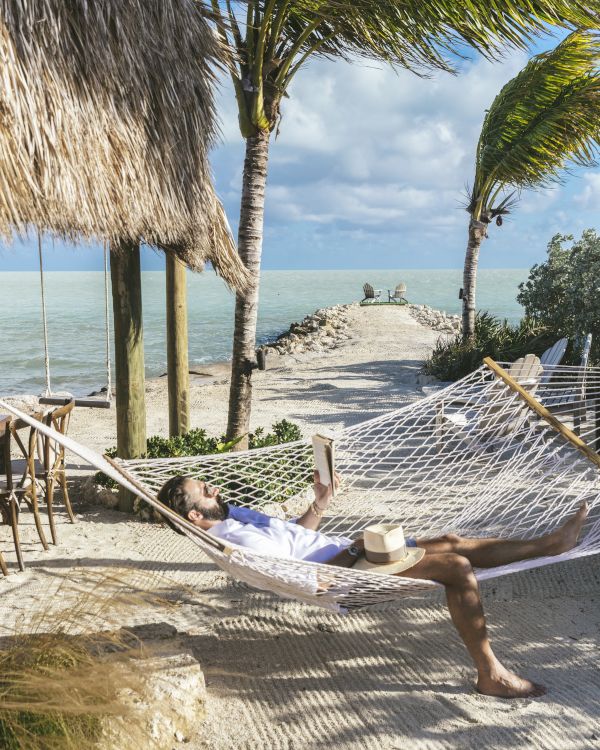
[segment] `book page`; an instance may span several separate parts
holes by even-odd
[[[315,467],[319,474],[321,483],[325,485],[331,485],[335,497],[335,486],[333,480],[335,471],[334,464],[334,441],[332,437],[325,435],[317,434],[312,437],[312,441]]]

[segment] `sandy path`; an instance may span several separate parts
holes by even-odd
[[[366,307],[354,306],[349,309],[351,338],[324,354],[305,353],[295,357],[270,354],[268,371],[255,371],[252,427],[269,427],[275,421],[285,418],[298,422],[307,436],[324,423],[333,428],[358,422],[398,406],[418,393],[414,383],[416,373],[439,335],[415,321],[402,307],[376,306]],[[228,398],[228,365],[206,367],[207,376],[192,376],[191,391],[192,426],[205,428],[209,434],[220,434],[225,430]],[[86,444],[102,450],[116,443],[114,410],[81,410],[73,417],[70,434]],[[148,434],[165,434],[169,431],[166,395],[166,377],[147,382],[147,413]]]
[[[485,698],[473,692],[470,662],[449,621],[440,594],[400,601],[343,617],[249,590],[214,568],[193,544],[162,527],[124,518],[116,512],[79,507],[79,523],[71,526],[60,516],[60,546],[43,553],[25,514],[22,522],[27,572],[0,580],[0,621],[5,629],[51,601],[62,606],[56,592],[61,576],[128,566],[143,572],[144,585],[193,586],[195,593],[172,611],[140,609],[124,618],[123,625],[169,621],[191,645],[205,672],[210,696],[204,734],[183,746],[191,749],[234,750],[302,750],[316,748],[424,750],[510,748],[589,750],[600,745],[600,722],[597,709],[600,681],[597,665],[600,642],[600,570],[594,557],[505,577],[483,585],[483,595],[498,653],[514,668],[551,687],[544,699],[506,702]],[[321,424],[334,426],[353,423],[390,409],[417,395],[413,375],[438,335],[417,324],[400,308],[352,308],[352,338],[324,355],[281,359],[275,368],[256,375],[255,384],[254,427],[285,417],[300,423],[306,435]],[[212,385],[193,386],[193,424],[216,433],[224,427],[227,397],[226,370],[214,367]],[[72,435],[101,449],[114,443],[114,412],[90,411],[76,415]],[[165,382],[148,383],[149,433],[166,431]],[[2,535],[2,549],[8,549],[8,538]]]

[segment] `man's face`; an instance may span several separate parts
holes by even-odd
[[[226,519],[228,515],[228,503],[220,498],[220,489],[201,480],[187,479],[184,488],[189,497],[195,502],[197,508],[205,520],[214,521],[221,521]]]

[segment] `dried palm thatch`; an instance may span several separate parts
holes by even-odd
[[[185,262],[197,270],[209,259],[231,285],[243,286],[246,274],[229,233],[223,231],[223,211],[214,193],[206,154],[215,137],[212,66],[220,57],[218,43],[195,0],[0,0],[0,233],[9,238],[14,231],[24,235],[30,226],[72,239],[142,240],[152,245],[176,248]]]

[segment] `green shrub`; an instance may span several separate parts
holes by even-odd
[[[465,342],[460,334],[450,339],[440,339],[424,366],[424,372],[444,381],[455,381],[468,374],[480,366],[484,357],[488,356],[498,361],[513,361],[529,353],[539,355],[556,341],[557,335],[538,322],[527,317],[515,325],[499,319],[486,312],[479,312],[476,317],[474,341]]]
[[[307,455],[306,460],[302,460],[292,466],[285,465],[275,478],[272,477],[272,459],[269,455],[264,458],[257,456],[251,464],[244,462],[228,462],[221,471],[211,473],[211,480],[221,488],[224,497],[231,493],[250,494],[259,501],[263,497],[267,497],[276,502],[283,502],[295,493],[293,485],[297,486],[298,481],[309,483],[312,478],[312,464]],[[205,430],[195,428],[185,435],[169,438],[155,436],[148,438],[146,457],[150,459],[210,455],[229,452],[240,439],[228,441],[224,438],[208,437]],[[254,449],[279,445],[300,440],[302,436],[298,425],[284,419],[272,425],[272,432],[265,432],[263,428],[257,428],[254,432],[249,434],[249,448]],[[101,472],[97,472],[95,479],[96,483],[111,489],[116,489],[118,484]],[[139,501],[136,507],[146,515],[147,504]],[[116,457],[116,447],[105,452],[110,457]]]
[[[588,332],[594,333],[590,360],[594,363],[600,362],[600,319],[600,239],[593,229],[587,229],[579,240],[573,242],[573,236],[555,235],[548,245],[546,261],[531,268],[527,281],[520,285],[517,300],[525,308],[526,314],[539,324],[555,333],[555,338],[566,336],[573,342],[582,342]],[[574,364],[579,362],[580,352],[576,344],[570,361]],[[565,247],[566,242],[572,242],[571,247]]]

